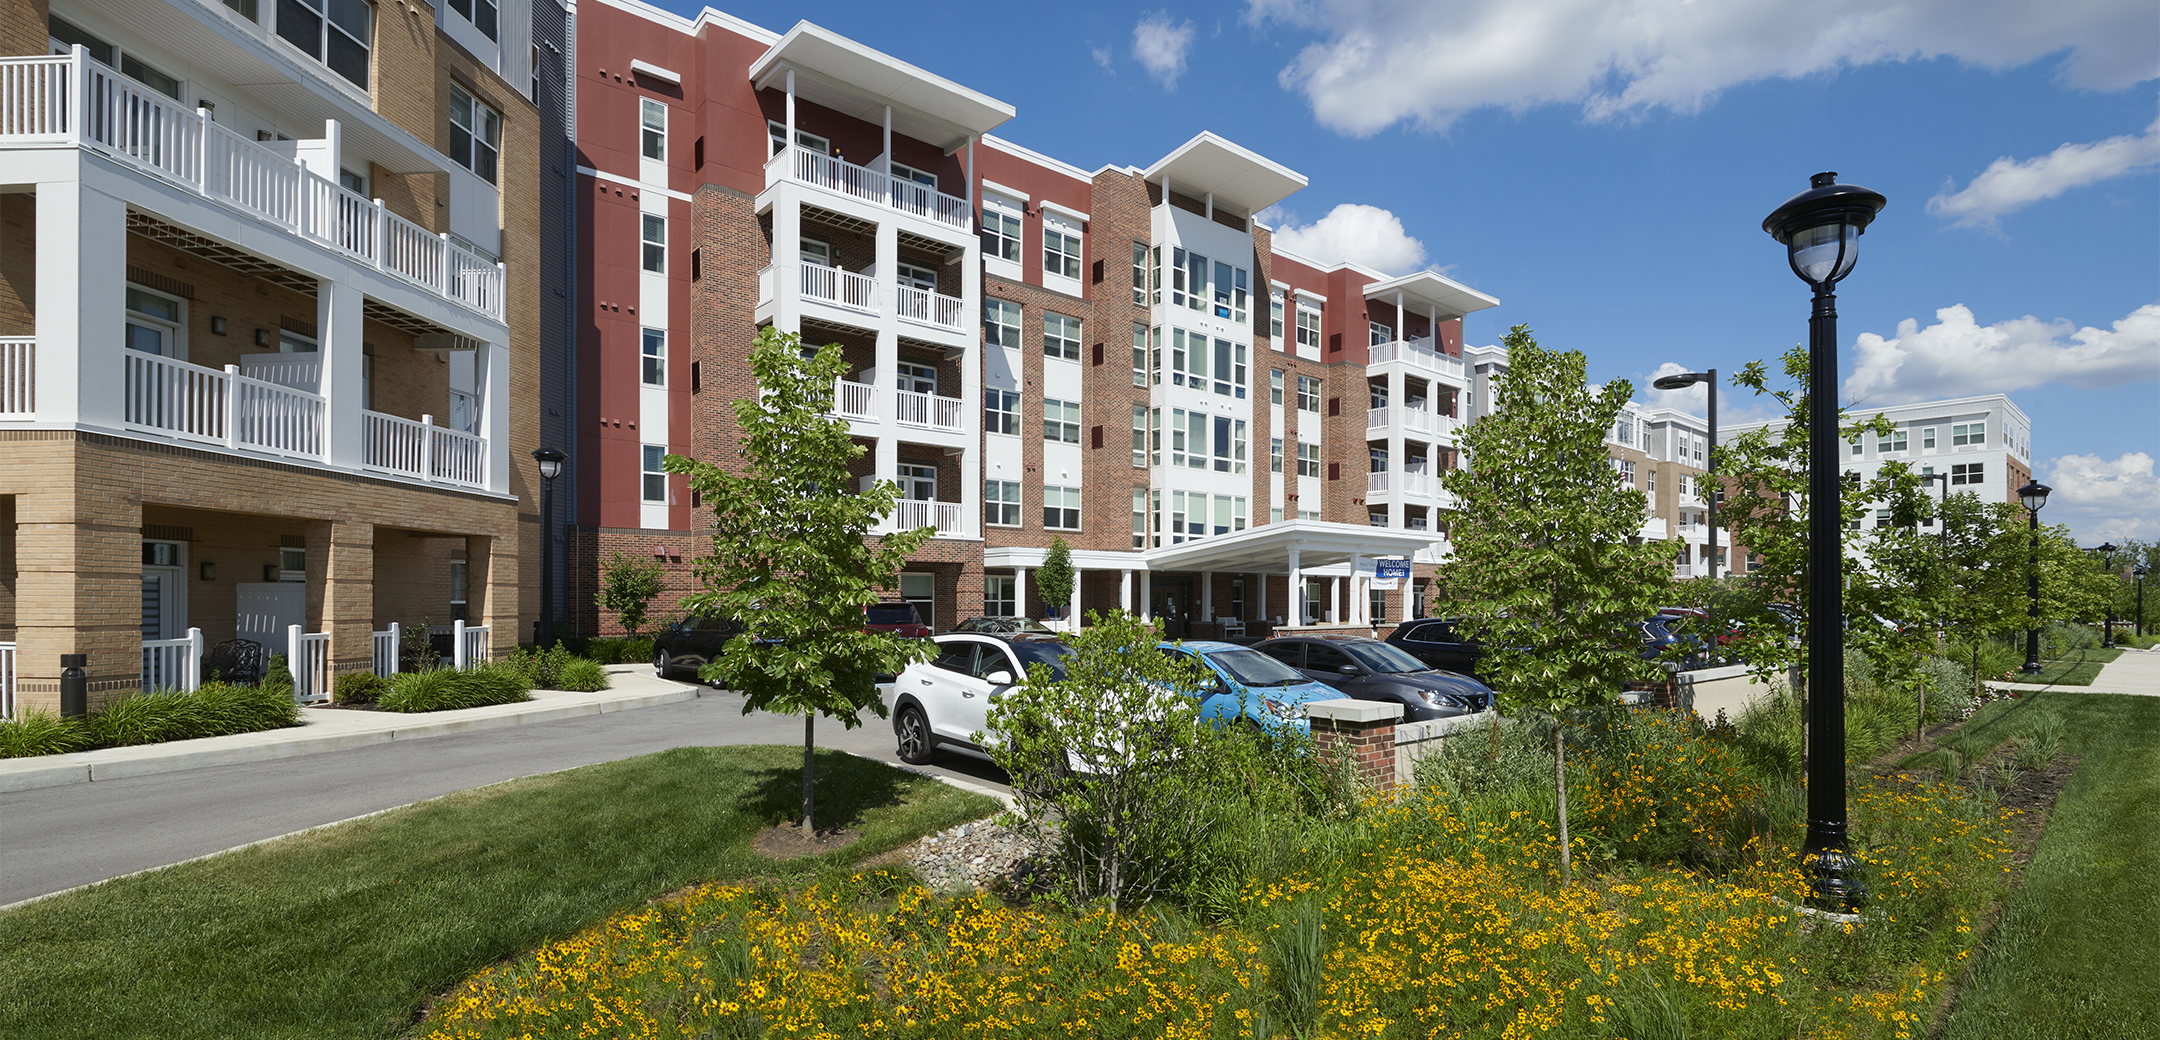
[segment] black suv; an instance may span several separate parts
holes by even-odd
[[[1395,702],[1404,706],[1404,722],[1416,722],[1466,715],[1493,707],[1494,692],[1470,676],[1432,668],[1394,645],[1370,638],[1291,636],[1261,641],[1252,648],[1300,671],[1304,676],[1333,687],[1352,699]]]
[[[1464,618],[1425,618],[1402,622],[1384,641],[1397,646],[1431,667],[1473,676],[1483,652],[1481,643],[1463,633]]]
[[[727,641],[746,630],[742,623],[733,619],[693,617],[684,618],[666,626],[654,638],[654,665],[657,677],[668,678],[676,672],[687,672],[693,677],[703,665],[719,657]]]

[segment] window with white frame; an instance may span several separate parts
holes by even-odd
[[[1630,487],[1635,486],[1636,466],[1634,462],[1629,460],[1615,460],[1615,468],[1619,475],[1623,485]]]
[[[805,151],[828,156],[831,152],[830,141],[826,138],[797,129],[796,134],[796,144]],[[779,152],[786,139],[786,129],[783,123],[776,121],[768,121],[769,158]]]
[[[1320,410],[1320,396],[1322,392],[1322,382],[1319,378],[1300,375],[1297,379],[1296,405],[1299,410],[1318,414]]]
[[[341,168],[339,172],[339,182],[340,186],[364,198],[369,197],[367,176],[349,169]]]
[[[1189,468],[1204,469],[1208,467],[1208,437],[1209,415],[1198,410],[1185,411],[1187,438],[1189,449],[1187,464]]]
[[[984,388],[985,412],[985,432],[990,433],[1014,435],[1019,433],[1020,413],[1020,396],[1018,391]]]
[[[1162,268],[1163,258],[1163,247],[1153,246],[1150,255],[1149,301],[1151,305],[1158,305],[1163,302],[1164,280]]]
[[[1633,445],[1635,421],[1629,417],[1622,417],[1616,421],[1614,429],[1614,437],[1617,442],[1624,445]]]
[[[501,115],[453,82],[450,87],[449,112],[451,121],[450,140],[450,154],[452,159],[490,183],[497,182],[501,133]],[[290,5],[296,0],[280,0],[281,4]]]
[[[1184,329],[1171,328],[1170,333],[1169,368],[1173,385],[1190,386],[1196,389],[1204,389],[1207,383],[1209,346],[1207,337],[1199,333],[1189,333]]]
[[[1019,305],[1005,300],[989,298],[984,301],[984,329],[987,345],[1016,348],[1021,347],[1021,309]]]
[[[799,239],[799,255],[801,262],[821,266],[831,266],[831,251],[829,243],[822,239],[805,236]]]
[[[1147,544],[1147,533],[1148,489],[1134,488],[1131,493],[1132,548],[1143,549]]]
[[[1018,617],[1019,611],[1016,601],[1016,579],[1012,576],[986,575],[984,579],[984,615],[990,617]]]
[[[1375,321],[1368,321],[1369,329],[1369,346],[1380,346],[1394,341],[1394,331],[1391,325]]]
[[[1215,316],[1242,325],[1247,321],[1249,302],[1249,272],[1245,269],[1219,260],[1214,262],[1213,302]]]
[[[641,356],[641,380],[645,385],[666,386],[666,331],[661,329],[643,328],[642,333]]]
[[[1878,436],[1877,449],[1879,453],[1900,452],[1907,450],[1908,446],[1908,431],[1900,429],[1891,433]]]
[[[468,433],[477,433],[478,411],[478,397],[469,391],[450,389],[446,405],[447,425],[453,429]]]
[[[1936,447],[1936,431],[1934,427],[1928,427],[1922,429],[1922,445],[1924,449],[1932,449]]]
[[[889,167],[890,176],[900,181],[921,184],[933,190],[937,188],[938,180],[934,174],[896,162],[890,162]]]
[[[186,309],[182,300],[129,284],[124,295],[126,312],[124,320],[125,347],[138,352],[185,359]]]
[[[1144,468],[1147,464],[1150,409],[1143,405],[1131,405],[1131,446],[1133,466]]]
[[[1297,471],[1299,476],[1319,477],[1321,469],[1321,445],[1301,442],[1297,446]]]
[[[181,81],[155,68],[124,48],[120,48],[58,17],[48,17],[48,33],[55,54],[68,54],[76,44],[83,46],[88,56],[109,66],[118,68],[123,74],[177,100],[181,97]]]
[[[1149,465],[1154,466],[1162,465],[1163,437],[1161,408],[1150,408],[1149,419]]]
[[[1319,510],[1298,509],[1297,514],[1297,519],[1302,520],[1318,520],[1322,518]]]
[[[1213,420],[1213,455],[1215,472],[1245,473],[1246,425],[1245,420],[1234,420],[1228,417],[1216,416]]]
[[[1148,302],[1147,289],[1149,251],[1147,244],[1135,241],[1132,245],[1132,298],[1135,305],[1145,306]]]
[[[1046,357],[1077,361],[1079,357],[1082,334],[1081,322],[1076,318],[1053,312],[1044,313],[1044,352]]]
[[[1044,440],[1077,444],[1079,439],[1081,409],[1078,402],[1067,402],[1046,398],[1043,403],[1043,420]]]
[[[924,394],[933,394],[937,392],[938,375],[936,366],[912,362],[900,362],[895,365],[896,388],[902,391]]]
[[[1296,342],[1299,347],[1319,348],[1321,344],[1322,305],[1317,301],[1311,301],[1301,297],[1297,302],[1296,328]]]
[[[278,0],[276,27],[278,36],[364,90],[369,88],[369,59],[372,35],[373,6],[365,0]]]
[[[1270,439],[1270,473],[1283,473],[1283,439],[1278,437]]]
[[[895,264],[896,281],[902,286],[932,292],[936,291],[938,272],[930,267],[900,261]]]
[[[642,445],[642,502],[663,504],[667,502],[667,479],[664,467],[666,448],[662,445]]]
[[[1980,446],[1986,443],[1986,423],[1982,421],[1966,424],[1953,424],[1952,429],[1952,446]]]
[[[1247,356],[1248,348],[1245,344],[1218,338],[1213,341],[1215,359],[1213,388],[1215,393],[1242,399],[1246,397],[1247,387]]]
[[[1149,358],[1148,339],[1149,329],[1146,325],[1135,323],[1132,327],[1132,386],[1144,386],[1148,384],[1148,366]]]
[[[984,496],[984,522],[989,525],[1016,527],[1021,525],[1021,483],[1014,481],[986,480]]]
[[[1277,350],[1281,349],[1285,325],[1285,293],[1280,290],[1272,290],[1270,294],[1270,336]]]
[[[1863,455],[1864,451],[1862,438],[1859,436],[1854,436],[1849,441],[1850,456],[1859,457]]]
[[[645,159],[665,160],[668,111],[666,103],[650,98],[640,99],[640,120],[641,154]]]
[[[982,248],[986,256],[1014,262],[1019,262],[1021,246],[1021,207],[998,196],[985,194],[981,208],[982,230]]]
[[[1045,486],[1044,493],[1043,526],[1048,529],[1075,530],[1080,528],[1081,489],[1069,487]]]
[[[665,274],[666,266],[666,217],[658,214],[641,214],[641,227],[642,269],[648,272]]]
[[[1277,406],[1284,404],[1284,371],[1279,369],[1270,369],[1270,403]]]
[[[496,0],[448,0],[449,7],[476,27],[490,40],[498,40],[498,13]]]
[[[1976,485],[1984,483],[1985,471],[1985,463],[1973,463],[1969,464],[1954,464],[1951,468],[1950,485],[1964,485],[1969,484]]]
[[[1044,272],[1076,280],[1080,277],[1081,229],[1074,223],[1054,214],[1045,213],[1043,220]]]

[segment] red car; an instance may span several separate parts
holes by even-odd
[[[922,622],[914,604],[907,602],[885,602],[865,606],[865,631],[888,632],[911,638],[927,638],[933,634],[931,628]]]

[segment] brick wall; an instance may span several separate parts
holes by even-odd
[[[1396,787],[1395,740],[1395,725],[1392,721],[1378,724],[1364,724],[1315,719],[1311,723],[1311,733],[1324,759],[1332,761],[1348,758],[1354,765],[1359,777],[1376,792],[1385,793]]]
[[[49,36],[49,3],[45,0],[0,0],[0,55],[41,55],[46,53]]]
[[[0,240],[8,244],[0,252],[0,336],[26,336],[35,334],[36,264],[36,195],[27,193],[0,194]]]

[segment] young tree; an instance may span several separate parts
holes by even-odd
[[[895,509],[899,489],[884,479],[859,494],[848,464],[865,450],[851,440],[847,421],[831,413],[835,384],[847,369],[840,347],[832,344],[806,357],[797,335],[762,329],[749,361],[761,392],[735,403],[742,461],[740,473],[689,457],[668,455],[667,471],[688,476],[691,486],[714,511],[713,553],[696,564],[702,591],[684,599],[687,608],[700,614],[746,619],[751,630],[730,640],[721,656],[700,673],[746,695],[744,711],[764,710],[805,715],[801,827],[814,835],[813,749],[815,717],[822,713],[853,729],[865,707],[886,716],[873,680],[927,657],[931,643],[864,629],[864,608],[893,586],[907,557],[935,533],[931,527],[867,538],[869,530]]]
[[[1569,710],[1612,703],[1624,681],[1645,675],[1646,664],[1638,657],[1640,625],[1670,597],[1671,550],[1662,543],[1634,544],[1646,516],[1645,494],[1621,483],[1604,449],[1604,439],[1634,388],[1620,379],[1593,393],[1586,383],[1584,354],[1542,350],[1524,325],[1507,333],[1509,371],[1500,384],[1498,409],[1470,424],[1462,434],[1471,466],[1445,473],[1442,486],[1459,500],[1450,529],[1455,554],[1442,566],[1442,578],[1462,597],[1453,605],[1481,631],[1486,649],[1480,668],[1510,713],[1527,712],[1552,717],[1562,882],[1572,879],[1567,820],[1563,722]]]
[[[598,605],[617,614],[620,623],[630,637],[635,638],[647,619],[650,602],[663,592],[662,569],[658,564],[629,557],[618,551],[601,568],[601,588],[597,597]]]
[[[1054,611],[1066,609],[1071,602],[1077,576],[1071,561],[1071,548],[1061,537],[1054,537],[1043,564],[1037,571],[1037,586],[1046,606]],[[1070,629],[1077,631],[1079,618],[1075,617],[1068,621]]]

